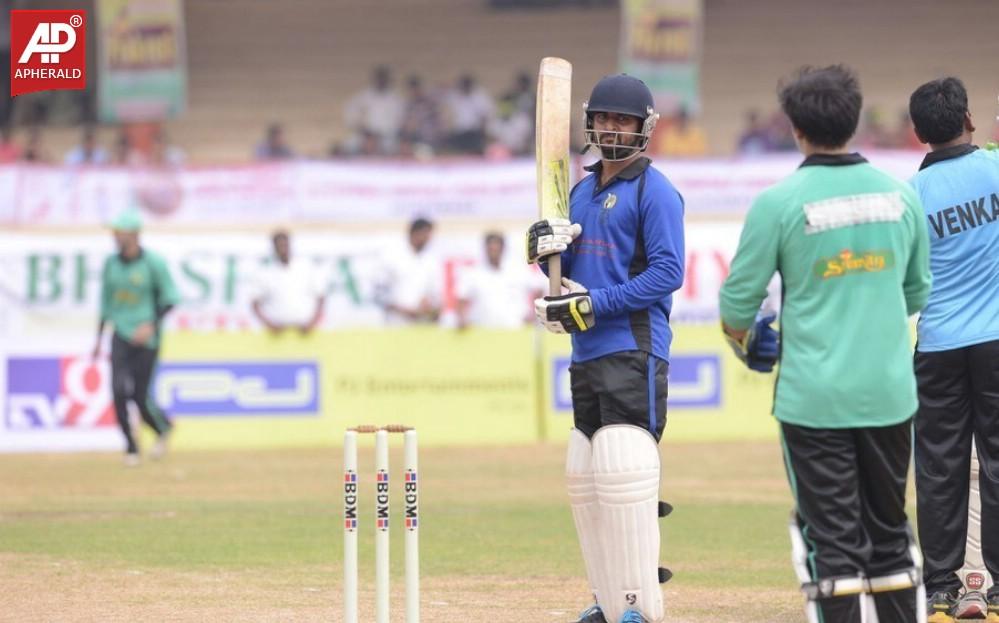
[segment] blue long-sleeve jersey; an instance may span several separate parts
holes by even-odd
[[[573,361],[582,362],[620,351],[641,350],[668,361],[672,335],[668,320],[672,306],[672,293],[682,286],[685,260],[682,198],[665,176],[650,165],[649,158],[640,158],[618,173],[605,187],[600,187],[600,162],[586,169],[592,173],[575,185],[570,197],[570,221],[582,225],[582,233],[562,255],[563,274],[587,288],[592,299],[597,324],[590,330],[573,334]]]

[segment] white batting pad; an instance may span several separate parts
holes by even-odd
[[[599,593],[603,599],[601,603],[608,621],[617,621],[627,609],[637,610],[651,623],[658,623],[665,615],[658,575],[660,540],[658,516],[658,498],[660,479],[660,463],[657,443],[648,431],[631,425],[613,425],[600,428],[592,439],[594,477],[601,515],[601,528],[607,561]]]
[[[590,586],[597,603],[603,605],[599,589],[602,583],[599,578],[606,566],[600,530],[600,512],[594,479],[591,441],[577,429],[570,431],[566,464],[566,476],[567,488],[574,521]]]

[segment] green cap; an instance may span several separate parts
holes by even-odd
[[[110,223],[110,228],[117,231],[134,232],[139,231],[142,226],[142,219],[138,210],[132,208],[119,213]]]

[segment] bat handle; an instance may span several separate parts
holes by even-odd
[[[562,284],[561,283],[561,259],[560,255],[554,255],[548,258],[549,288],[549,292],[550,296],[557,296],[561,295]]]

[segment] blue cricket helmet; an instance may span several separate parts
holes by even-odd
[[[614,149],[613,155],[609,156],[605,153],[604,158],[610,160],[623,160],[646,149],[659,117],[654,108],[654,99],[650,90],[644,82],[637,78],[626,74],[618,74],[603,77],[594,87],[588,101],[583,103],[584,113],[584,136],[585,140],[584,153],[591,146]],[[638,137],[634,145],[624,145],[619,142],[612,145],[602,145],[593,129],[593,114],[598,112],[624,114],[638,118],[642,123],[640,133],[618,132],[620,136],[629,135]]]
[[[637,78],[626,74],[617,74],[604,77],[594,86],[589,99],[585,104],[587,113],[603,112],[625,114],[637,117],[644,121],[654,109],[654,99],[652,93],[644,82]]]

